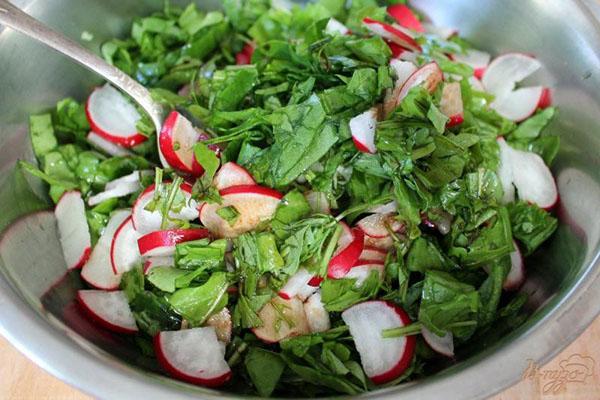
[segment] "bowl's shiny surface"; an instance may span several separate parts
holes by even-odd
[[[519,379],[530,359],[545,362],[576,337],[600,311],[600,266],[598,262],[600,233],[600,25],[583,2],[576,0],[420,0],[412,2],[439,24],[456,27],[476,45],[495,53],[511,50],[534,52],[548,69],[536,78],[553,87],[560,115],[550,129],[562,136],[563,146],[553,170],[557,178],[561,199],[559,210],[561,225],[556,235],[528,268],[528,281],[523,289],[532,295],[528,306],[533,313],[527,323],[484,351],[426,380],[367,394],[363,397],[419,399],[456,398],[466,399],[483,398],[497,392]],[[69,276],[54,285],[62,276],[65,268],[53,223],[39,215],[15,222],[19,217],[48,207],[41,184],[22,176],[13,169],[18,158],[32,159],[26,124],[28,114],[43,111],[65,95],[82,99],[99,80],[87,71],[25,37],[0,27],[0,230],[6,230],[0,242],[0,332],[38,364],[69,383],[99,398],[209,398],[224,397],[222,393],[179,383],[144,369],[145,360],[124,343],[88,324],[72,306],[74,291],[81,285],[76,276]],[[124,35],[131,17],[160,8],[161,0],[21,0],[14,3],[77,40],[85,29],[95,36],[87,45],[94,48],[108,37]],[[219,2],[203,1],[198,4],[206,8]]]

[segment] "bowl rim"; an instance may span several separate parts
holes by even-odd
[[[3,270],[0,274],[0,332],[11,344],[45,370],[73,387],[98,398],[147,399],[161,399],[176,394],[180,399],[248,398],[240,395],[190,385],[122,363],[119,359],[95,347],[29,299],[24,298],[7,274]],[[538,314],[543,310],[545,315],[530,325],[518,329],[509,336],[516,336],[508,343],[502,342],[469,359],[426,379],[363,394],[360,398],[394,399],[400,394],[405,399],[439,399],[439,393],[454,393],[465,399],[476,399],[489,397],[512,385],[520,379],[529,360],[523,360],[523,354],[528,354],[532,362],[542,365],[550,360],[580,335],[600,312],[600,253],[596,253],[582,270],[570,289],[560,298],[553,298],[533,315]],[[579,28],[594,32],[595,44],[600,44],[600,25],[593,12],[582,0],[570,0],[578,14],[570,17],[580,23]],[[494,386],[482,384],[481,376],[494,376]],[[573,328],[566,334],[562,333],[564,325]]]

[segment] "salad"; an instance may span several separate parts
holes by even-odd
[[[31,139],[38,166],[21,160],[20,167],[49,184],[66,265],[90,287],[77,293],[77,302],[101,328],[126,336],[169,375],[194,384],[261,396],[320,396],[359,393],[422,378],[465,358],[526,320],[524,282],[527,259],[553,234],[558,222],[551,212],[559,197],[550,168],[559,148],[559,137],[542,133],[555,114],[549,89],[522,82],[543,66],[533,55],[509,52],[496,57],[471,47],[455,30],[427,24],[426,18],[400,2],[381,3],[374,0],[319,0],[302,7],[275,0],[224,0],[222,11],[200,12],[193,3],[183,9],[166,4],[163,11],[133,20],[130,38],[109,40],[100,48],[104,58],[150,88],[155,100],[171,110],[159,133],[135,104],[108,83],[95,89],[83,104],[67,97],[49,113],[30,116]]]

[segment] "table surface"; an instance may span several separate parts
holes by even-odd
[[[516,385],[493,398],[492,400],[517,400],[521,399],[538,400],[584,400],[600,398],[600,380],[597,376],[600,372],[600,316],[580,337],[551,362],[544,366],[531,366],[524,373],[524,378]],[[25,357],[0,336],[0,399],[21,400],[19,399],[78,400],[91,398],[50,375]],[[587,360],[593,368],[588,369],[589,373],[585,375],[585,379],[565,380],[560,380],[560,372],[564,371],[565,361],[583,358]]]

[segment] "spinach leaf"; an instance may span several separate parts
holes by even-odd
[[[276,353],[256,347],[251,347],[248,351],[245,357],[244,362],[247,372],[259,395],[263,397],[269,397],[273,392],[285,368],[285,363],[277,352]]]
[[[558,225],[558,220],[546,211],[533,204],[522,201],[508,205],[509,215],[514,237],[520,241],[523,245],[525,250],[525,255],[529,255],[533,252],[554,233]]]
[[[201,324],[211,315],[219,311],[227,304],[228,297],[226,291],[229,284],[225,272],[214,272],[207,282],[200,286],[180,289],[176,291],[167,298],[170,305],[187,320],[197,326]]]

